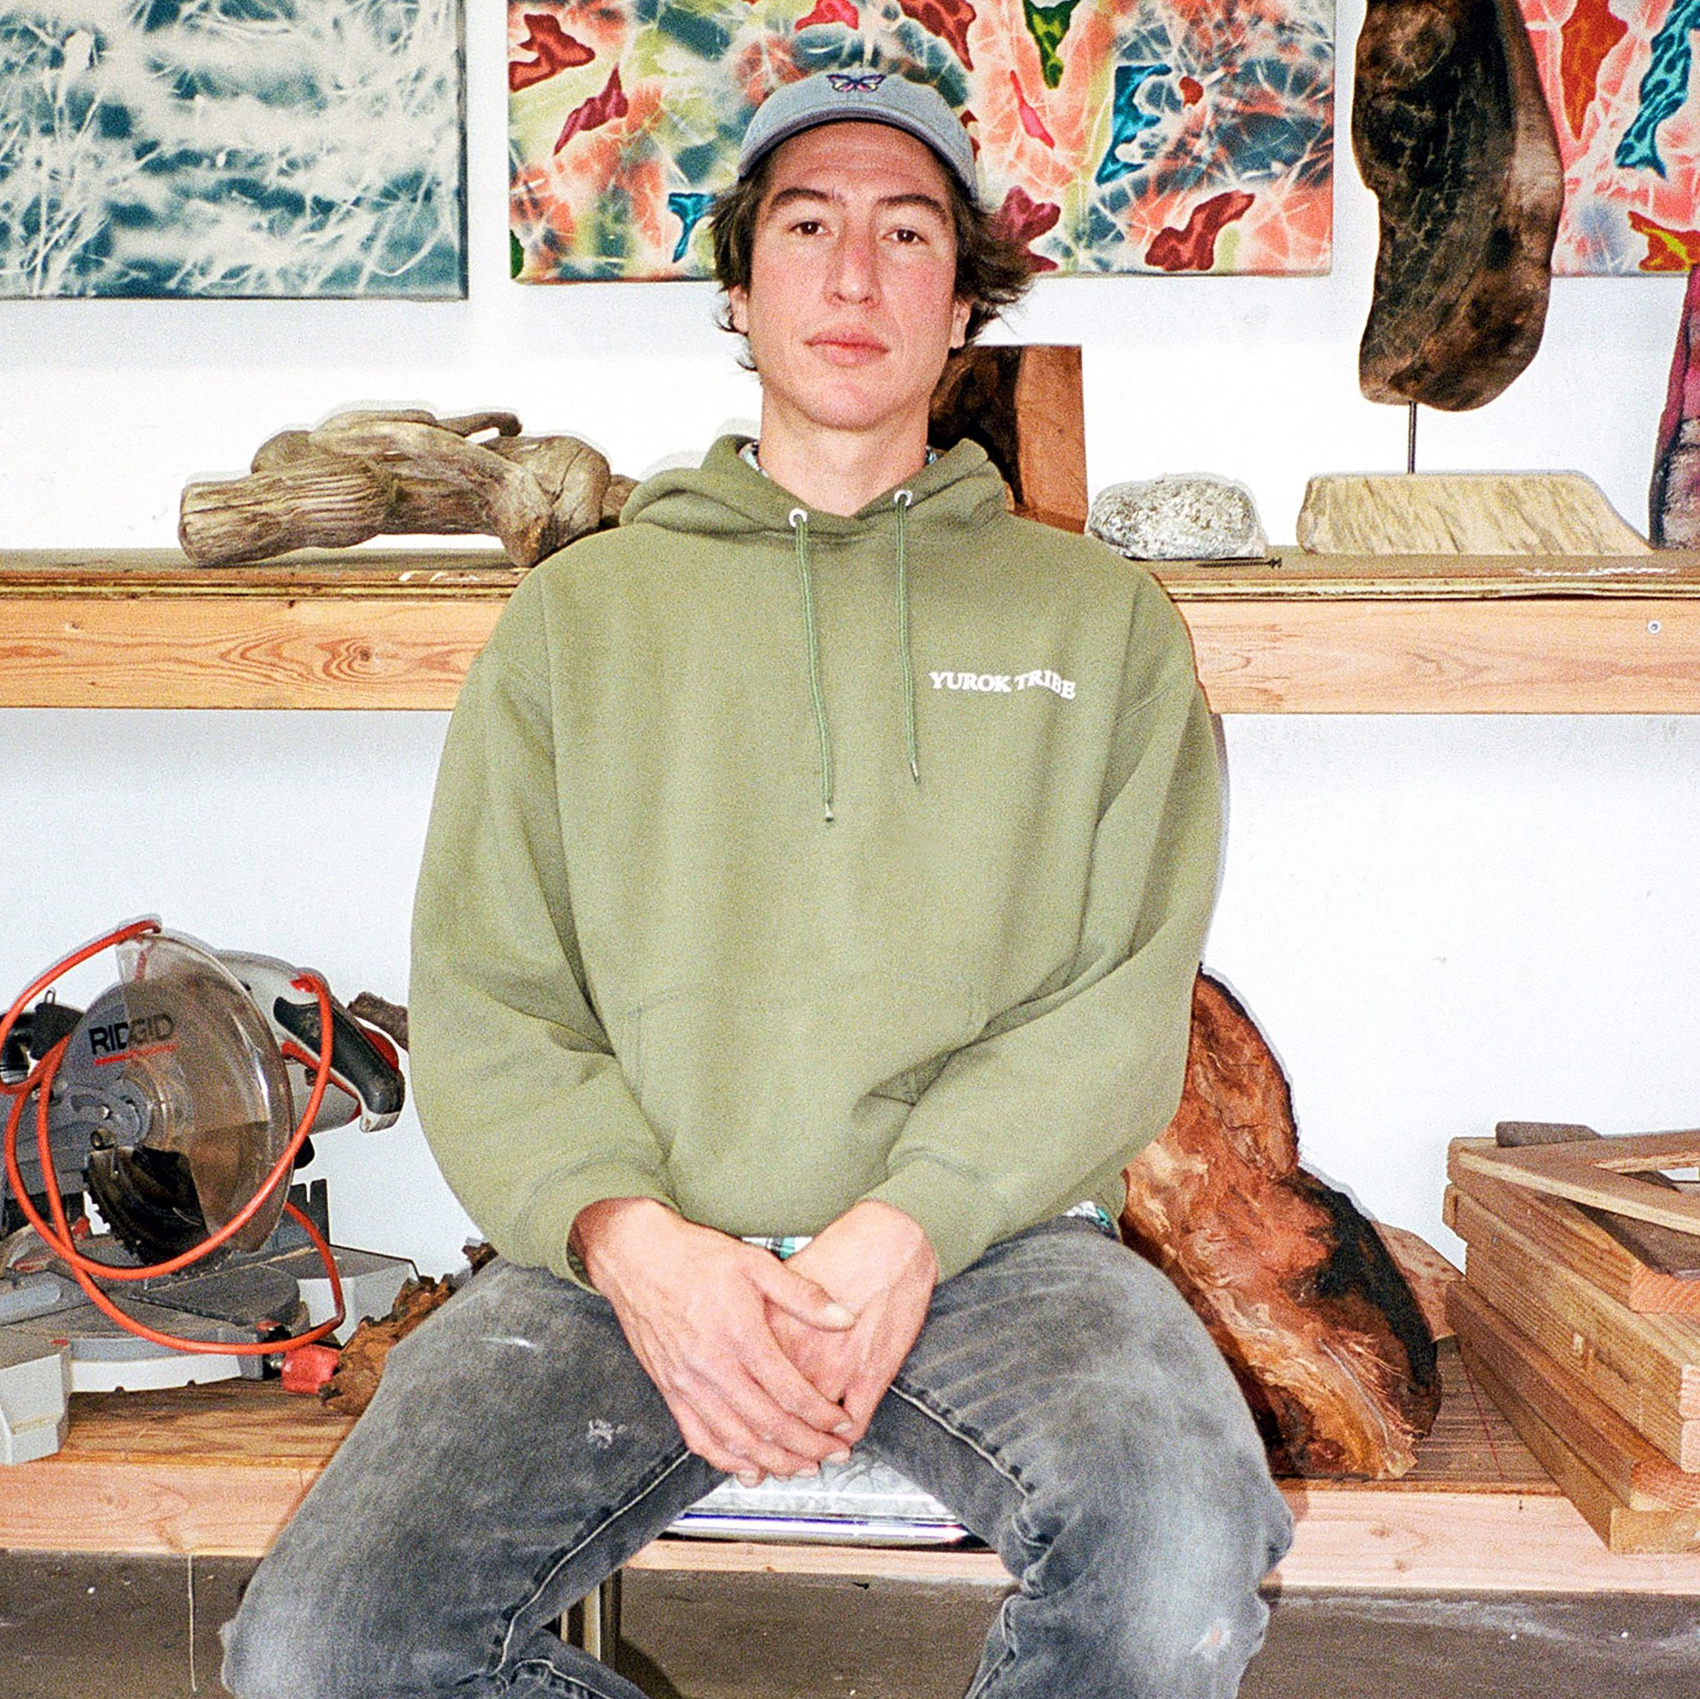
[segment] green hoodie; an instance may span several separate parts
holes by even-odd
[[[1169,1122],[1181,1092],[1191,987],[1216,886],[1220,800],[1213,736],[1182,621],[1148,574],[1095,543],[1008,515],[1001,481],[979,448],[963,443],[852,518],[806,512],[726,438],[696,471],[662,473],[633,493],[618,529],[582,540],[526,576],[470,672],[447,736],[416,903],[411,997],[412,1075],[426,1135],[448,1181],[490,1242],[510,1258],[571,1275],[567,1234],[582,1207],[610,1196],[654,1196],[693,1220],[739,1235],[817,1232],[861,1198],[883,1198],[921,1223],[948,1278],[997,1241],[1088,1198],[1120,1214],[1125,1163]]]

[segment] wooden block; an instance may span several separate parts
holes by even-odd
[[[1337,474],[1314,477],[1309,481],[1297,525],[1297,540],[1304,549],[1318,553],[1632,555],[1649,553],[1649,544],[1614,511],[1600,486],[1580,473]]]
[[[1491,1368],[1497,1380],[1528,1407],[1627,1507],[1639,1510],[1700,1509],[1700,1475],[1679,1469],[1583,1384],[1563,1370],[1464,1282],[1450,1291],[1448,1303],[1462,1347]]]
[[[1088,510],[1083,393],[1080,348],[1072,346],[976,345],[951,358],[931,403],[930,437],[942,449],[966,438],[981,444],[1005,480],[1018,513],[1076,532],[1084,530]]]
[[[1487,1243],[1468,1245],[1465,1280],[1544,1352],[1579,1379],[1681,1469],[1700,1471],[1700,1363],[1700,1326],[1683,1319],[1637,1315],[1597,1293],[1499,1225],[1482,1228]]]
[[[1504,1148],[1478,1141],[1460,1141],[1459,1163],[1515,1184],[1691,1234],[1700,1233],[1700,1197],[1679,1192],[1638,1177],[1634,1170],[1693,1166],[1700,1161],[1700,1131],[1684,1131],[1518,1148]]]
[[[1700,1279],[1678,1278],[1649,1267],[1578,1205],[1501,1182],[1481,1172],[1449,1160],[1451,1188],[1443,1208],[1449,1226],[1458,1231],[1450,1217],[1456,1195],[1472,1198],[1542,1251],[1630,1310],[1645,1313],[1700,1317]]]
[[[1466,1341],[1466,1360],[1486,1391],[1503,1410],[1524,1441],[1564,1489],[1566,1495],[1613,1553],[1700,1554],[1700,1509],[1635,1510],[1627,1505],[1579,1459],[1557,1434],[1497,1377],[1488,1363],[1477,1356]]]
[[[1700,1235],[1677,1231],[1585,1206],[1579,1206],[1588,1218],[1630,1250],[1643,1263],[1655,1271],[1700,1281]],[[1600,1139],[1600,1133],[1580,1125],[1502,1121],[1496,1126],[1495,1144],[1502,1148]],[[1674,1182],[1655,1172],[1636,1176],[1669,1190],[1676,1189]]]

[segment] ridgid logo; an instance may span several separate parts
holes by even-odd
[[[1013,694],[1032,688],[1045,689],[1065,700],[1075,699],[1076,681],[1063,678],[1050,669],[1038,669],[1020,674],[999,674],[933,670],[929,674],[934,690],[1006,694]]]

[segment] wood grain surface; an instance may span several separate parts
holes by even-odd
[[[1485,1361],[1495,1377],[1495,1401],[1546,1468],[1570,1493],[1570,1484],[1544,1449],[1531,1439],[1518,1413],[1526,1407],[1578,1463],[1628,1507],[1640,1510],[1700,1509],[1700,1474],[1680,1470],[1583,1384],[1544,1353],[1465,1282],[1451,1289],[1449,1300],[1460,1342],[1474,1374]],[[1502,1387],[1517,1405],[1498,1395]]]
[[[1443,1202],[1443,1221],[1463,1238],[1467,1236],[1457,1223],[1464,1200],[1472,1200],[1545,1254],[1597,1288],[1602,1294],[1636,1312],[1700,1317],[1700,1279],[1675,1277],[1650,1267],[1572,1202],[1504,1183],[1457,1160],[1456,1145],[1448,1163],[1452,1183]]]
[[[54,1457],[0,1471],[0,1549],[258,1556],[267,1549],[352,1424],[269,1382],[232,1381],[186,1391],[76,1396],[66,1449]],[[1700,1592],[1700,1559],[1614,1556],[1565,1498],[1464,1367],[1455,1347],[1445,1344],[1440,1354],[1446,1394],[1435,1430],[1421,1446],[1416,1469],[1398,1483],[1286,1483],[1297,1518],[1297,1542],[1276,1577],[1281,1585],[1405,1590]],[[745,1570],[999,1582],[1006,1579],[994,1554],[976,1550],[826,1547],[722,1542],[668,1537],[638,1555],[636,1567]]]
[[[1385,570],[1360,558],[1315,561],[1290,553],[1267,565],[1156,564],[1191,629],[1205,692],[1217,713],[1340,712],[1700,712],[1700,568],[1689,555],[1628,576],[1619,562],[1572,563],[1566,576],[1539,577],[1539,563],[1400,561]],[[0,706],[388,708],[447,709],[520,574],[486,551],[350,551],[243,568],[195,570],[173,551],[0,551]]]
[[[1505,1182],[1691,1234],[1700,1233],[1700,1197],[1641,1178],[1633,1171],[1693,1167],[1700,1158],[1700,1131],[1690,1130],[1508,1148],[1460,1140],[1457,1163]]]

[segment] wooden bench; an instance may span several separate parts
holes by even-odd
[[[54,1457],[0,1471],[0,1550],[261,1557],[353,1424],[305,1397],[284,1393],[275,1382],[234,1381],[174,1392],[75,1396],[67,1445]],[[1284,1482],[1298,1522],[1294,1547],[1272,1581],[1276,1587],[1432,1592],[1646,1592],[1700,1596],[1700,1556],[1634,1557],[1611,1554],[1498,1415],[1449,1342],[1441,1348],[1445,1393],[1440,1418],[1409,1477],[1392,1483]],[[743,1542],[668,1536],[637,1553],[630,1568],[1000,1583],[1008,1579],[996,1555],[983,1549],[903,1548]]]

